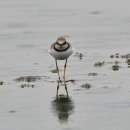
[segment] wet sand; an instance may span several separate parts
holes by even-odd
[[[81,9],[65,9],[47,8],[46,6],[49,2],[36,1],[30,2],[32,1],[18,1],[13,0],[13,2],[6,2],[2,1],[0,4],[1,19],[0,24],[0,129],[3,130],[36,130],[44,129],[49,130],[54,129],[61,130],[85,130],[83,129],[98,130],[129,130],[130,126],[129,119],[130,121],[130,90],[129,86],[130,74],[130,40],[129,36],[130,32],[130,18],[129,14],[123,14],[119,12],[115,12],[99,10],[94,10],[90,11]],[[74,54],[70,57],[68,61],[66,82],[69,94],[69,98],[67,98],[65,93],[64,84],[60,83],[59,96],[58,100],[56,96],[57,81],[58,77],[55,68],[55,61],[48,53],[48,49],[51,45],[59,36],[64,36],[72,45],[75,49]],[[63,75],[63,69],[64,61],[58,61],[60,69],[60,74]],[[1,15],[3,11],[6,15]]]

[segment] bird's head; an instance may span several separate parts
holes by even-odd
[[[56,41],[56,43],[60,45],[64,45],[66,42],[66,41],[64,37],[59,37]]]
[[[56,41],[54,45],[54,49],[61,52],[62,51],[63,51],[67,50],[70,46],[68,42],[67,43],[64,37],[59,37]]]

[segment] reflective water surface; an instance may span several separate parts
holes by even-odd
[[[101,0],[68,0],[53,0],[0,0],[0,130],[50,130],[54,129],[59,130],[112,130],[130,130],[130,121],[130,89],[129,85],[130,77],[130,56],[130,15],[129,0],[111,0],[107,1]],[[64,83],[59,84],[58,98],[56,95],[58,78],[54,59],[48,54],[48,50],[51,45],[60,36],[64,36],[72,45],[75,49],[74,53],[68,60],[66,75],[66,82],[68,93],[68,99],[66,93]],[[64,61],[57,61],[60,69],[60,74],[63,74],[64,65]]]

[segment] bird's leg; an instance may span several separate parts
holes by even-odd
[[[63,78],[65,82],[65,77],[67,64],[67,59],[66,59],[64,67],[64,73]]]
[[[60,83],[60,78],[58,65],[57,64],[57,60],[55,58],[56,63],[56,67],[58,75],[59,81]]]
[[[68,92],[66,82],[65,84],[65,88],[67,96],[68,99]]]
[[[58,81],[57,88],[57,94],[56,95],[58,100],[58,93],[59,87],[59,83]]]
[[[67,59],[66,59],[64,67],[64,75],[63,76],[65,87],[66,93],[68,98],[68,94],[67,85],[65,79],[66,70],[67,64]]]

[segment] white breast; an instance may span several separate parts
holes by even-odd
[[[52,48],[53,49],[49,49],[49,51],[48,51],[50,55],[52,55],[55,59],[59,60],[63,60],[69,58],[70,54],[71,56],[74,51],[74,50],[71,46],[68,50],[60,52],[57,51]]]

